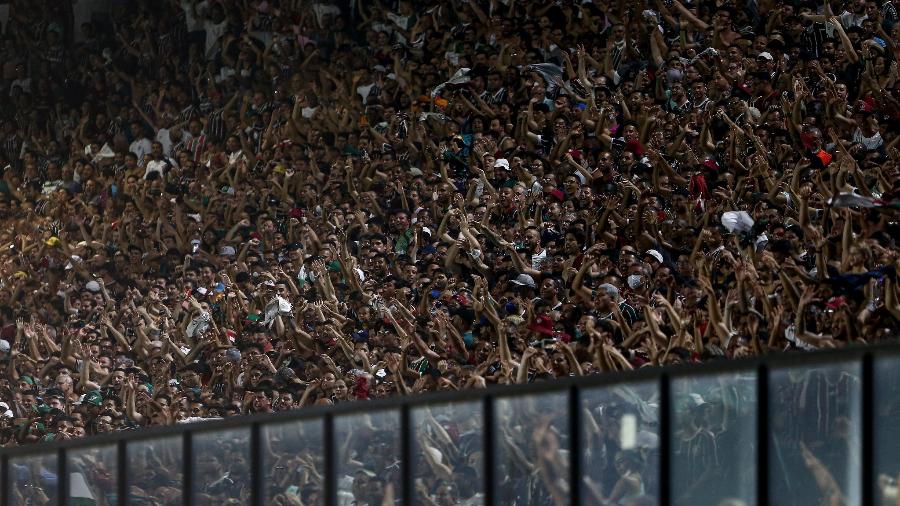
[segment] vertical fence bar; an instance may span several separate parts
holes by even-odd
[[[769,437],[769,371],[764,362],[757,367],[757,431],[756,438],[757,454],[756,471],[757,489],[756,494],[757,506],[766,506],[769,501],[769,492],[768,488],[769,476],[768,471]]]
[[[581,470],[582,444],[582,424],[580,402],[580,390],[577,385],[573,385],[569,391],[570,451],[570,457],[569,461],[570,471],[570,501],[572,506],[580,506],[581,502],[581,490],[582,474]]]
[[[117,506],[128,506],[129,500],[129,492],[127,457],[127,447],[125,438],[118,441],[116,450],[117,454],[116,469],[117,467]]]
[[[337,468],[337,452],[335,446],[335,425],[334,415],[330,413],[325,415],[324,424],[325,460],[324,478],[325,482],[324,486],[325,500],[325,504],[332,505],[338,504],[337,499],[337,480],[336,476]]]
[[[670,379],[668,373],[661,373],[659,380],[659,396],[660,400],[659,411],[659,457],[660,461],[659,470],[659,504],[662,506],[667,506],[671,504],[671,428],[671,404]]]
[[[404,403],[401,408],[400,418],[401,458],[401,485],[403,500],[404,504],[411,506],[415,503],[415,490],[413,472],[413,461],[414,429],[411,417],[411,409],[408,403]]]
[[[67,506],[68,502],[68,486],[69,478],[67,469],[66,454],[66,450],[62,448],[58,450],[57,457],[57,473],[58,479],[57,484],[58,494],[58,504],[61,506]]]
[[[861,415],[861,442],[862,504],[875,504],[874,489],[875,484],[874,475],[874,432],[875,428],[874,409],[874,359],[871,352],[866,352],[862,359],[862,371],[861,386],[862,390]]]
[[[263,490],[265,481],[263,478],[262,445],[261,433],[262,429],[260,423],[253,423],[251,426],[250,443],[251,487],[251,506],[262,506],[264,501],[265,495]]]
[[[9,458],[7,455],[3,455],[0,464],[0,506],[8,506],[10,502],[9,500],[10,494],[9,465]]]
[[[494,436],[495,426],[495,407],[493,395],[484,395],[483,399],[483,456],[482,463],[484,467],[483,471],[484,485],[484,506],[493,506],[497,505],[495,490],[496,477],[495,472],[495,440]]]
[[[193,492],[194,488],[193,463],[194,452],[193,445],[192,432],[188,430],[183,434],[182,451],[183,455],[182,459],[183,493],[183,506],[192,506],[194,497]]]

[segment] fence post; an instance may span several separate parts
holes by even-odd
[[[10,491],[9,468],[9,455],[3,455],[0,464],[0,506],[8,506],[9,502]]]
[[[874,360],[872,352],[866,352],[862,358],[861,385],[862,390],[861,409],[861,442],[862,504],[875,504],[874,489],[875,484],[874,475],[874,432],[875,428],[874,407]]]
[[[262,445],[261,428],[260,423],[253,423],[251,426],[250,443],[251,503],[252,506],[262,506],[265,498],[264,487],[265,480],[263,478]]]
[[[117,496],[117,506],[127,506],[129,502],[129,494],[128,471],[127,448],[125,439],[122,439],[117,442],[117,459],[116,463],[117,473],[117,480],[116,484]]]
[[[69,477],[67,469],[66,449],[60,448],[57,453],[57,473],[58,479],[57,484],[58,494],[58,504],[61,506],[67,506],[68,502],[68,489]]]
[[[582,428],[580,390],[577,385],[573,385],[569,391],[570,451],[569,468],[570,466],[570,484],[569,488],[570,492],[572,506],[580,506],[581,502],[581,490],[582,474],[581,470],[582,444]]]
[[[659,383],[659,396],[660,400],[659,407],[659,457],[660,461],[659,472],[659,504],[662,506],[667,506],[671,504],[671,432],[672,434],[671,425],[671,392],[670,377],[666,372],[660,374]]]
[[[183,457],[182,458],[183,492],[183,506],[192,506],[193,502],[194,479],[193,472],[193,459],[194,455],[193,448],[192,431],[186,430],[183,435],[182,450]]]
[[[400,427],[401,459],[401,491],[403,498],[403,503],[411,506],[414,504],[415,490],[414,479],[412,470],[413,464],[414,427],[412,421],[411,409],[408,403],[404,403],[401,407],[400,418]]]
[[[756,470],[757,490],[757,506],[767,506],[769,497],[768,482],[769,418],[769,371],[766,363],[760,363],[757,369],[757,433],[756,437],[757,455]]]
[[[493,395],[484,395],[483,400],[483,456],[482,463],[484,467],[483,471],[484,485],[484,506],[493,506],[497,504],[495,490],[496,483],[495,464],[495,440],[494,436],[495,428],[495,407]]]
[[[338,495],[336,474],[337,470],[337,452],[335,446],[335,422],[333,414],[329,413],[325,416],[324,422],[325,462],[324,476],[325,482],[324,491],[326,504],[338,504],[337,499]]]

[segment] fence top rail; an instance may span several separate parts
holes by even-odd
[[[507,385],[492,385],[487,388],[391,397],[368,401],[354,401],[335,405],[306,407],[288,411],[243,415],[221,419],[135,429],[81,438],[0,449],[0,457],[20,457],[51,454],[64,450],[74,450],[114,445],[122,441],[143,441],[179,436],[186,432],[199,433],[250,428],[254,424],[274,424],[321,420],[325,418],[358,415],[386,410],[455,403],[476,402],[488,397],[508,397],[566,392],[574,388],[583,389],[655,381],[666,375],[671,378],[754,372],[762,366],[769,368],[786,368],[859,361],[866,355],[877,357],[900,357],[900,342],[893,342],[864,346],[857,345],[823,351],[781,353],[737,359],[725,359],[702,363],[649,366],[634,370],[557,379],[535,383]]]

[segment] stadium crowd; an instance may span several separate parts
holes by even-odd
[[[442,390],[477,388],[661,365],[872,343],[895,336],[900,313],[896,275],[900,96],[898,1],[654,0],[532,2],[503,0],[309,2],[305,0],[125,0],[111,2],[111,10],[75,27],[70,1],[14,0],[1,34],[0,147],[0,444],[12,446],[150,426]],[[462,420],[432,416],[425,461],[440,479],[420,483],[423,505],[476,504],[480,496],[468,485],[480,450],[460,444]],[[533,448],[514,448],[508,479],[529,481],[502,489],[510,504],[549,504],[564,494],[553,479],[560,433],[539,419],[519,427],[509,420],[508,434],[529,434]],[[596,504],[634,504],[653,493],[640,475],[649,455],[617,450],[596,410],[597,456],[612,473],[589,484]],[[698,456],[690,494],[701,494],[713,477],[715,440],[737,416],[710,415],[708,399],[728,396],[715,388],[690,407],[685,451]],[[345,504],[387,504],[394,493],[389,463],[359,454],[379,434],[371,426],[365,438],[347,442],[347,458],[360,464]],[[295,491],[276,494],[273,504],[305,504],[318,494],[314,457],[288,456]],[[652,399],[627,394],[606,405],[605,412],[636,412],[653,428]],[[166,504],[166,479],[155,454],[148,465],[147,504]],[[217,488],[203,491],[210,505],[231,496],[217,478],[245,462],[237,458],[214,463]],[[798,440],[806,448],[842,430],[837,416]],[[806,396],[812,382],[834,390],[843,384],[817,379],[796,382]],[[810,453],[805,464],[812,470],[828,460]]]

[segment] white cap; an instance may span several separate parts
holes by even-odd
[[[233,256],[237,253],[234,247],[227,245],[221,248],[219,252],[219,255],[226,256]]]
[[[501,167],[505,170],[510,170],[510,165],[508,160],[504,158],[500,158],[495,161],[494,166],[495,168],[500,167]]]
[[[663,263],[663,258],[662,254],[658,251],[654,249],[650,249],[645,252],[645,255],[648,255],[652,257],[658,261],[658,262]]]
[[[94,280],[93,280],[86,282],[85,288],[90,291],[93,292],[99,292],[101,288],[98,282]]]
[[[11,347],[10,343],[6,340],[0,339],[0,352],[6,353],[10,353]]]
[[[8,418],[13,418],[14,414],[7,403],[5,402],[0,402],[0,416],[2,416]]]
[[[768,52],[762,52],[758,54],[757,58],[761,58],[765,59],[769,61],[773,61],[774,59],[772,55]]]

